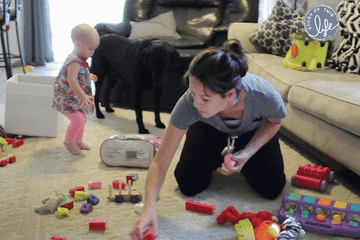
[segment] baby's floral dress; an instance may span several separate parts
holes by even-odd
[[[75,61],[80,63],[81,65],[77,80],[82,90],[88,95],[92,96],[91,83],[90,69],[88,64],[85,59],[80,57],[75,54],[70,54],[63,65],[57,78],[54,85],[54,91],[53,108],[63,113],[74,113],[78,111],[85,113],[90,113],[94,112],[94,103],[79,107],[79,98],[71,88],[68,82],[67,77],[68,68],[69,64]]]

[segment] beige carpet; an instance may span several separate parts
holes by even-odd
[[[65,150],[62,144],[68,121],[66,121],[57,138],[44,138],[30,137],[25,139],[25,144],[18,149],[8,149],[17,155],[17,162],[0,169],[0,210],[1,214],[0,229],[0,239],[12,240],[19,239],[37,239],[41,240],[50,239],[52,235],[67,236],[69,240],[88,239],[130,239],[129,233],[139,215],[135,211],[134,204],[126,202],[119,204],[107,200],[108,192],[108,186],[114,179],[124,180],[129,173],[135,172],[139,173],[139,180],[135,182],[134,186],[144,192],[145,180],[147,170],[115,167],[107,167],[100,159],[99,151],[101,143],[113,134],[122,133],[136,133],[135,114],[132,110],[116,109],[115,113],[107,115],[107,119],[99,120],[90,115],[86,130],[85,138],[92,147],[91,151],[85,151],[77,156],[72,155]],[[343,183],[337,181],[330,186],[325,193],[321,193],[292,187],[290,181],[292,174],[296,172],[298,166],[309,162],[310,157],[304,155],[282,140],[281,145],[284,156],[288,182],[282,195],[275,200],[269,201],[261,198],[249,188],[241,176],[234,174],[230,176],[225,176],[215,173],[210,188],[194,198],[184,197],[179,191],[173,175],[173,171],[180,153],[179,149],[172,163],[157,205],[160,226],[158,239],[237,239],[235,231],[231,223],[219,227],[215,218],[226,208],[231,205],[242,211],[244,207],[250,206],[253,212],[267,210],[277,214],[283,196],[288,192],[293,192],[355,203],[360,204],[359,192],[345,188]],[[55,214],[40,215],[34,212],[34,207],[39,205],[44,197],[53,195],[55,191],[65,194],[70,202],[69,189],[78,186],[84,186],[88,193],[92,193],[100,198],[100,203],[94,207],[94,211],[86,215],[79,212],[82,202],[76,202],[69,218],[60,219]],[[188,211],[184,208],[186,200],[194,200],[216,205],[216,213],[212,215],[206,215]],[[107,218],[107,231],[89,231],[89,218]],[[145,124],[152,134],[162,136],[165,131],[154,127],[153,114],[145,111]],[[307,232],[306,239],[349,239],[345,238],[327,236]],[[100,179],[103,185],[101,189],[94,190],[88,189],[88,182]],[[0,124],[3,120],[4,105],[0,105]],[[168,124],[169,114],[162,114],[163,121]]]

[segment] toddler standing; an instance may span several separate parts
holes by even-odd
[[[95,111],[94,110],[93,96],[91,89],[91,81],[92,77],[97,78],[90,73],[89,64],[85,61],[93,55],[100,42],[99,36],[96,30],[92,27],[86,24],[80,24],[72,29],[71,36],[74,46],[73,53],[69,54],[59,73],[54,85],[54,94],[53,107],[68,117],[71,122],[66,133],[64,144],[68,151],[74,154],[80,154],[82,149],[89,150],[91,147],[83,142],[84,127],[87,121],[87,114]]]

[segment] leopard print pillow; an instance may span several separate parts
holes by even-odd
[[[280,56],[285,56],[289,49],[291,45],[291,35],[296,32],[304,29],[303,19],[303,15],[295,11],[290,8],[282,1],[278,0],[275,4],[272,14],[264,24],[250,36],[249,40],[254,44],[260,47],[264,53],[274,54]]]

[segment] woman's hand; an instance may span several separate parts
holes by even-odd
[[[158,225],[157,216],[155,209],[151,210],[145,210],[145,208],[140,218],[136,221],[135,226],[130,233],[132,238],[132,239],[137,240],[143,239],[143,233],[146,231],[147,227],[153,228],[157,234],[158,229]]]
[[[224,158],[224,162],[223,167],[219,168],[218,169],[219,172],[225,175],[229,175],[235,172],[240,172],[243,167],[250,158],[251,157],[249,153],[245,150],[241,150],[233,154],[231,153],[227,154]]]

